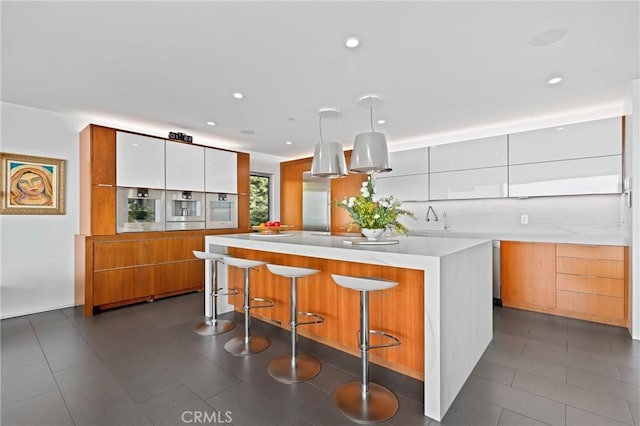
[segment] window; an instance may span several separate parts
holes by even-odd
[[[270,177],[262,175],[251,175],[250,178],[250,226],[256,226],[261,224],[261,223],[269,221],[270,213]]]

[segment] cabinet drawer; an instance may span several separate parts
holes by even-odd
[[[556,288],[559,290],[564,290],[592,294],[619,297],[624,297],[624,279],[607,278],[579,275],[560,274],[556,274]]]
[[[624,261],[595,259],[589,259],[570,257],[556,257],[556,272],[569,274],[621,279],[624,279]]]
[[[156,266],[154,277],[155,281],[154,288],[154,295],[160,295],[178,292],[185,290],[200,288],[204,286],[205,276],[204,272],[205,266],[203,260],[196,260],[194,261],[171,263]]]
[[[148,267],[130,268],[99,272],[94,273],[94,306],[120,302],[153,295],[154,275],[153,266],[147,266]]]
[[[596,316],[602,318],[607,318],[624,319],[624,298],[588,294],[561,290],[557,290],[557,308],[584,314]]]
[[[156,255],[155,263],[164,263],[190,260],[194,260],[193,250],[197,250],[202,251],[204,246],[204,241],[203,237],[190,237],[188,238],[164,239],[154,241],[154,251]]]
[[[556,244],[556,256],[573,257],[596,259],[617,260],[624,261],[624,247],[618,246],[585,245],[567,244]]]
[[[120,242],[98,243],[94,245],[94,270],[96,271],[142,265],[148,265],[154,263],[154,254],[152,241],[128,241],[126,242]]]

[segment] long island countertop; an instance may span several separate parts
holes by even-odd
[[[255,234],[210,235],[205,238],[205,250],[224,254],[228,248],[238,248],[292,255],[387,266],[424,271],[424,397],[425,415],[439,421],[442,419],[492,338],[492,240],[451,238],[395,237],[399,242],[393,245],[352,245],[353,238],[298,231],[279,236],[270,236]],[[412,307],[403,305],[401,312]]]

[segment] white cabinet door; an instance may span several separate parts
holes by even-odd
[[[508,177],[507,166],[499,167],[435,173],[430,174],[430,200],[461,199],[486,198],[507,197]]]
[[[205,148],[205,192],[232,193],[237,194],[237,153],[209,148]]]
[[[171,190],[194,191],[204,192],[204,151],[205,147],[182,143],[166,141],[166,189]]]
[[[406,176],[376,177],[375,182],[376,199],[391,196],[400,201],[428,201],[429,175],[425,174],[419,174]]]
[[[507,140],[507,134],[498,136],[453,143],[434,146],[430,147],[430,165],[429,169],[431,173],[458,170],[462,170],[502,166],[506,166],[508,161]]]
[[[129,187],[163,189],[165,188],[165,140],[122,132],[116,132],[116,186]]]
[[[509,135],[509,165],[593,157],[615,155],[620,155],[622,151],[622,121],[620,117],[598,120],[512,134]]]
[[[509,197],[563,195],[611,193],[621,193],[621,164],[622,160],[620,155],[613,156],[548,162],[541,163],[517,165],[511,166],[509,170]]]
[[[421,148],[389,153],[392,171],[384,173],[376,174],[376,176],[382,177],[403,176],[407,175],[429,173],[429,154],[428,147]]]

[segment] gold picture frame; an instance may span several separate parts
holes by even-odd
[[[60,215],[65,214],[65,160],[52,158],[8,153],[0,153],[1,171],[0,183],[2,203],[0,210],[0,214],[43,215]]]

